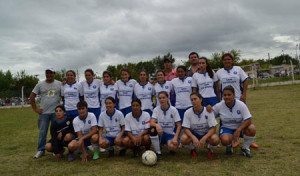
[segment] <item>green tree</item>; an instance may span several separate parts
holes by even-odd
[[[55,79],[59,81],[65,81],[66,79],[66,69],[61,69],[60,71],[56,71],[55,75]]]

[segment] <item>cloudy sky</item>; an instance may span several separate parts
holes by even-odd
[[[242,58],[249,59],[267,58],[269,52],[272,58],[283,53],[295,56],[296,52],[296,45],[300,43],[300,0],[253,0],[249,1],[233,0],[224,1],[210,0],[130,0],[52,0],[0,0],[0,70],[5,71],[10,70],[14,73],[25,69],[28,74],[39,74],[40,79],[44,79],[44,70],[49,64],[59,70],[63,68],[68,69],[77,69],[81,72],[90,67],[100,74],[105,70],[108,65],[115,65],[119,63],[134,62],[150,60],[156,56],[171,52],[176,59],[176,63],[180,64],[182,60],[186,60],[188,55],[191,51],[196,51],[202,56],[210,57],[213,52],[228,51],[232,49],[241,50]]]

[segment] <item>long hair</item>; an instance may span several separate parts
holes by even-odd
[[[213,71],[209,63],[208,64],[208,59],[205,57],[200,57],[199,60],[202,59],[204,59],[206,63],[206,70],[208,73],[208,75],[211,76],[209,77],[213,79],[214,75]]]

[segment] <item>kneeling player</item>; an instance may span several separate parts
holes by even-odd
[[[73,118],[71,117],[67,117],[66,115],[64,106],[60,105],[55,108],[56,118],[51,124],[50,131],[51,134],[51,138],[45,147],[48,152],[52,152],[56,155],[54,156],[56,161],[59,161],[59,158],[61,158],[64,152],[64,146],[68,146],[69,142],[75,138],[75,135],[73,126],[72,122]],[[73,153],[70,150],[69,153]]]
[[[114,150],[113,146],[115,145],[120,147],[121,148],[120,152],[120,156],[125,154],[125,150],[122,146],[122,139],[124,132],[125,126],[124,117],[122,112],[116,109],[115,110],[116,103],[115,99],[111,97],[107,97],[105,101],[106,107],[107,110],[101,113],[100,115],[98,124],[99,128],[99,132],[97,135],[93,136],[93,141],[98,141],[98,143],[100,147],[105,149],[109,148],[109,157],[115,156],[114,155]],[[106,130],[106,135],[104,138],[103,135],[104,127]],[[96,157],[93,159],[97,159]]]
[[[78,149],[81,149],[82,153],[82,162],[86,162],[87,160],[88,155],[86,151],[86,148],[91,145],[91,137],[97,133],[97,121],[95,116],[93,113],[89,113],[87,103],[84,101],[80,101],[77,105],[79,116],[76,117],[73,121],[73,123],[74,129],[77,135],[77,138],[71,142],[68,146],[68,147],[70,151],[74,151]],[[75,157],[73,154],[69,155],[68,161],[72,161],[76,158]],[[94,149],[95,153],[98,149],[97,145],[93,144]]]
[[[141,146],[145,146],[146,150],[150,150],[150,143],[151,145],[150,139],[148,133],[150,126],[150,117],[149,113],[141,110],[142,104],[141,106],[141,101],[138,99],[134,99],[131,104],[132,110],[132,112],[127,114],[125,118],[125,130],[127,135],[122,141],[123,144],[127,147],[132,149],[133,151],[133,157],[137,157],[139,155],[140,147]]]
[[[233,153],[232,142],[237,141],[239,137],[243,137],[244,141],[243,145],[241,149],[243,155],[250,158],[252,157],[249,147],[255,138],[256,132],[255,126],[251,122],[251,115],[245,103],[239,100],[235,99],[235,92],[233,86],[226,86],[223,90],[223,98],[224,100],[217,104],[213,108],[215,114],[219,114],[220,120],[222,121],[222,125],[220,127],[220,136],[222,144],[226,147],[226,154],[230,155]]]
[[[178,147],[179,142],[178,139],[181,128],[181,120],[178,112],[176,108],[170,105],[169,102],[168,93],[165,91],[163,91],[158,94],[158,99],[160,103],[160,106],[154,109],[150,125],[151,126],[150,131],[150,138],[154,148],[159,157],[161,156],[160,143],[163,144],[167,144],[170,154],[174,154]],[[177,127],[176,133],[174,133],[175,124]],[[159,135],[161,139],[159,141]]]
[[[203,148],[205,143],[208,142],[208,157],[213,159],[213,149],[216,148],[220,141],[220,140],[216,133],[216,125],[218,124],[213,113],[207,112],[206,108],[202,106],[203,102],[202,96],[198,93],[191,93],[190,97],[193,107],[189,109],[185,112],[182,126],[184,129],[184,133],[181,137],[181,143],[184,145],[190,145],[191,153],[191,158],[196,158],[197,154],[195,148],[199,149]],[[193,143],[193,145],[189,144]]]

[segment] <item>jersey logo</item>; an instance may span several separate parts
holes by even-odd
[[[75,90],[77,90],[77,87],[74,87]]]
[[[149,88],[147,89],[151,91],[151,87],[147,87]]]
[[[91,120],[88,120],[88,124],[91,124]]]
[[[67,121],[66,124],[69,125],[70,125],[70,121]]]
[[[145,125],[145,121],[142,121],[142,125]]]
[[[115,90],[113,89],[115,88],[110,88],[111,91]]]
[[[165,86],[165,89],[168,89],[169,87],[170,86]]]
[[[240,110],[237,110],[237,114],[241,114]]]
[[[188,80],[188,83],[191,84],[191,80]]]
[[[234,74],[237,74],[237,71],[234,71]]]
[[[209,116],[205,115],[205,119],[208,119],[208,117]]]
[[[173,115],[171,113],[170,118],[173,118]]]
[[[115,122],[118,122],[118,119],[115,119]]]
[[[96,85],[94,85],[93,88],[96,89]]]
[[[131,84],[129,84],[129,87],[132,88],[134,86]]]

